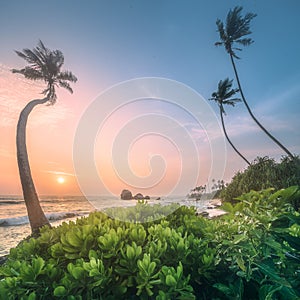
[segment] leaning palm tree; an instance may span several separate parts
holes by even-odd
[[[39,199],[35,188],[31,173],[28,157],[26,143],[26,126],[29,114],[36,105],[47,103],[49,106],[55,104],[57,97],[55,88],[59,86],[65,88],[72,93],[73,91],[69,83],[70,82],[76,82],[77,78],[69,71],[62,71],[61,69],[64,62],[64,57],[61,51],[58,50],[52,51],[45,47],[41,40],[39,41],[37,46],[33,50],[25,49],[21,52],[19,51],[15,51],[17,55],[25,60],[29,65],[19,70],[13,69],[12,72],[21,74],[25,76],[25,78],[33,80],[43,80],[46,84],[46,88],[41,93],[45,96],[41,99],[31,100],[24,108],[20,114],[17,126],[16,144],[17,146],[17,157],[19,172],[22,188],[24,198],[28,214],[29,221],[31,226],[32,233],[37,234],[42,226],[46,225],[51,226],[40,205]]]
[[[223,115],[226,115],[224,108],[224,105],[228,105],[235,106],[235,104],[241,101],[239,98],[231,98],[240,90],[238,89],[232,89],[232,80],[229,80],[229,78],[224,79],[226,80],[220,80],[218,84],[218,89],[217,91],[212,93],[212,98],[208,99],[214,101],[218,104],[219,108],[222,126],[226,139],[238,155],[250,166],[250,162],[241,154],[230,140],[226,130],[224,122]]]
[[[245,17],[241,16],[242,8],[237,6],[232,10],[230,10],[227,16],[225,27],[221,20],[217,19],[216,22],[220,38],[220,41],[215,43],[216,46],[220,46],[223,45],[228,54],[229,54],[234,71],[240,93],[243,101],[251,117],[262,130],[283,150],[290,158],[294,157],[291,152],[274,137],[257,119],[252,112],[245,98],[241,85],[234,59],[241,59],[237,56],[236,51],[240,51],[243,49],[233,46],[237,44],[244,46],[248,46],[252,44],[253,40],[247,36],[251,34],[250,27],[250,23],[253,18],[257,15],[252,13],[248,13],[244,16]]]

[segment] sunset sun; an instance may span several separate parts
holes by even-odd
[[[57,180],[58,183],[61,184],[65,183],[65,179],[62,177],[58,177]]]

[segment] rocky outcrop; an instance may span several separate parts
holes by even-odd
[[[135,200],[140,200],[144,199],[144,197],[141,193],[137,193],[134,197]]]
[[[121,194],[121,199],[124,200],[131,200],[133,197],[131,191],[130,191],[126,189],[124,189]]]
[[[150,200],[150,196],[144,196],[143,194],[139,193],[138,193],[134,196],[133,197],[132,192],[126,189],[124,189],[121,194],[121,199],[124,200],[132,200],[130,199],[139,200]]]

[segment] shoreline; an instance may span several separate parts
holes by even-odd
[[[209,219],[210,219],[224,215],[226,212],[219,208],[222,204],[221,199],[212,199],[207,202],[203,207],[196,208],[196,215],[205,217]],[[2,250],[6,250],[8,251],[3,251],[1,252],[5,252],[0,255],[0,265],[4,264],[9,254],[10,250],[11,249],[16,247],[18,245],[10,247],[4,247],[6,248]],[[51,222],[53,225],[58,226],[63,222],[67,222],[81,217],[83,216],[73,216],[75,217],[58,220],[56,220]],[[25,226],[29,227],[29,224],[25,224]],[[19,241],[19,243],[24,240],[24,238]],[[85,216],[89,214],[84,214]]]
[[[220,207],[222,204],[222,203],[221,199],[213,199],[209,200],[207,205],[203,208],[197,209],[197,215],[201,215],[210,219],[213,218],[221,216],[226,214],[228,213],[218,207]]]

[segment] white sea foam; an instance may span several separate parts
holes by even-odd
[[[135,205],[136,201],[121,200],[116,197],[108,197],[104,196],[96,197],[93,202],[98,205],[93,206],[94,203],[88,202],[83,196],[40,196],[40,203],[47,217],[53,226],[58,226],[65,221],[75,220],[77,218],[88,214],[96,208],[103,211],[105,208],[112,207],[123,207]],[[31,231],[27,215],[26,207],[23,198],[20,196],[6,196],[0,195],[0,256],[8,254],[10,248],[14,247],[23,239],[30,235]],[[151,199],[148,204],[161,203],[162,205],[174,203],[178,203],[189,206],[193,205],[199,208],[203,207],[204,203],[201,201],[192,201],[192,199],[184,199],[184,197],[176,197],[172,198],[163,198],[160,200]]]
[[[84,215],[88,213],[89,212],[83,212],[79,213],[73,212],[61,212],[57,213],[50,213],[46,214],[47,219],[51,222],[52,221],[56,221],[71,218]],[[0,226],[17,226],[22,225],[30,223],[29,222],[28,216],[20,216],[18,217],[6,218],[0,219]]]
[[[29,216],[19,216],[21,217],[7,218],[0,219],[0,226],[14,226],[27,224],[29,222],[28,217]]]

